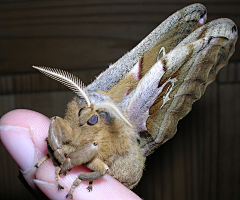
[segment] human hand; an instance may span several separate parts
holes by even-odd
[[[49,199],[62,199],[64,200],[73,182],[79,174],[90,170],[83,166],[76,166],[65,176],[61,176],[60,181],[65,190],[58,191],[55,178],[55,168],[50,158],[46,161],[37,169],[34,166],[39,160],[47,154],[47,147],[45,139],[47,137],[50,119],[39,113],[33,111],[20,109],[21,110],[14,110],[4,115],[0,120],[0,137],[1,141],[9,153],[18,165],[26,181],[38,196],[39,188]],[[93,182],[93,190],[90,192],[87,191],[88,182],[82,182],[75,190],[73,194],[73,199],[77,200],[89,199],[87,200],[96,199],[111,199],[120,200],[124,199],[139,200],[140,198],[130,190],[108,174],[106,174],[101,178]]]

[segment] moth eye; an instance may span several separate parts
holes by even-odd
[[[98,116],[96,115],[92,115],[89,119],[87,123],[90,125],[93,125],[97,123],[98,121]]]
[[[86,108],[84,107],[80,109],[78,113],[78,116],[80,116],[81,112]]]

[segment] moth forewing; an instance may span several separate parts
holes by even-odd
[[[105,92],[109,90],[117,84],[123,79],[124,79],[134,66],[147,52],[146,58],[146,62],[144,61],[143,65],[147,67],[142,69],[143,75],[152,67],[152,65],[156,62],[158,53],[160,48],[163,47],[165,48],[165,52],[167,53],[171,50],[188,35],[196,29],[204,24],[206,20],[206,8],[201,4],[192,4],[180,10],[173,14],[165,20],[157,27],[146,37],[134,48],[113,64],[106,70],[98,76],[96,80],[86,87],[90,90],[101,90]]]

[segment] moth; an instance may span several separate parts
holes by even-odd
[[[52,118],[47,139],[48,154],[35,166],[37,167],[43,162],[50,157],[56,167],[56,180],[58,189],[63,189],[60,183],[60,174],[64,175],[75,165],[86,165],[92,172],[79,174],[66,197],[72,198],[74,190],[82,181],[89,181],[88,191],[92,189],[92,182],[108,173],[126,186],[131,189],[138,184],[142,176],[145,160],[158,147],[174,136],[176,132],[178,121],[182,118],[191,110],[192,104],[202,96],[206,88],[215,78],[219,70],[227,64],[234,51],[234,47],[237,40],[237,26],[229,19],[218,19],[204,25],[206,18],[206,8],[200,4],[193,4],[178,11],[164,21],[134,48],[97,77],[95,81],[86,87],[77,77],[65,71],[53,68],[32,66],[44,74],[62,83],[77,94],[68,104],[64,119],[57,116]]]

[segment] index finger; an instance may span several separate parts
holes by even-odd
[[[47,149],[45,139],[47,136],[50,119],[39,113],[28,110],[14,110],[4,115],[0,121],[0,135],[2,143],[19,166],[22,172],[24,177],[30,186],[34,189],[36,189],[36,185],[51,199],[64,199],[72,184],[79,174],[87,170],[84,166],[78,166],[73,168],[65,177],[61,175],[61,183],[66,190],[60,191],[57,190],[55,175],[55,168],[50,159],[43,163],[37,171],[34,166],[41,158],[47,154]],[[86,189],[88,182],[84,182],[77,187],[73,193],[74,199],[140,199],[139,197],[112,177],[106,174],[104,177],[93,182],[93,191],[89,193]]]

